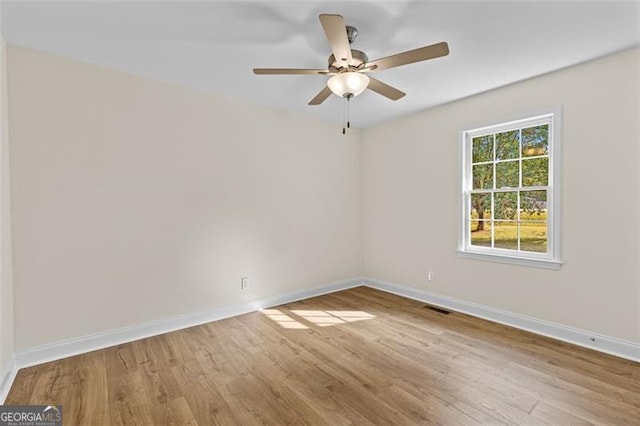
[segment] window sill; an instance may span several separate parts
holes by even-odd
[[[515,257],[478,253],[458,250],[457,253],[460,257],[478,260],[495,262],[515,265],[536,267],[539,268],[555,270],[560,270],[562,265],[561,261],[541,259]]]

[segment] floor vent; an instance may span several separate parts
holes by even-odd
[[[428,309],[432,310],[445,315],[449,315],[451,312],[442,308],[441,308],[434,306],[428,305],[423,306]]]

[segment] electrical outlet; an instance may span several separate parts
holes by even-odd
[[[249,277],[242,277],[241,280],[241,290],[248,288],[249,284]]]
[[[428,271],[428,277],[427,275],[428,281],[429,282],[434,282],[435,280],[435,275],[434,271]]]

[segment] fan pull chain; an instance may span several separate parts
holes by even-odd
[[[347,100],[346,96],[343,101],[343,124],[342,133],[343,135],[346,134],[345,121],[346,123],[346,109],[348,100]]]
[[[353,96],[353,94],[351,93],[347,93],[343,95],[343,122],[342,135],[346,134],[346,129],[351,127],[350,126],[350,100]]]

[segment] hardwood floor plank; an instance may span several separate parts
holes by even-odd
[[[153,412],[153,424],[156,425],[179,426],[197,426],[198,424],[185,398],[181,397],[169,401],[155,408]]]
[[[109,390],[110,396],[109,409],[110,407],[110,419],[109,423],[113,422],[124,425],[147,424],[152,424],[153,418],[153,409],[154,405],[152,395],[147,394],[147,388],[144,383],[146,381],[145,376],[145,372],[138,368],[137,370],[123,376],[115,388]],[[65,409],[65,405],[63,405],[63,414]],[[81,424],[79,423],[69,423],[72,424]]]
[[[559,425],[590,425],[594,424],[583,419],[570,414],[552,405],[545,402],[541,402],[532,410],[531,415],[535,418],[552,425],[556,424]]]
[[[600,424],[637,425],[640,417],[640,364],[457,313],[445,315],[426,308],[422,303],[364,287],[359,287],[141,340],[20,370],[6,400],[7,404],[62,404],[65,424],[164,425],[296,424],[305,425],[427,424],[459,425],[474,424]]]

